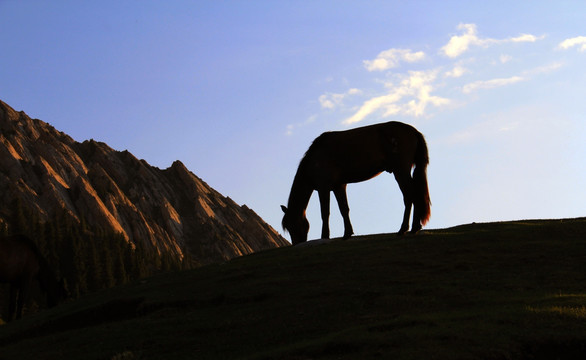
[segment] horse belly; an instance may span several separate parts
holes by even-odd
[[[358,131],[337,132],[324,134],[320,138],[321,151],[314,151],[312,155],[313,172],[315,184],[322,188],[335,187],[341,184],[355,183],[369,180],[390,168],[392,154],[386,151],[382,136],[370,129],[358,129]]]
[[[328,185],[332,187],[332,188],[342,184],[355,183],[366,181],[371,179],[377,176],[385,170],[383,170],[378,168],[374,169],[370,168],[346,168],[344,169],[338,169],[338,171],[332,171],[325,175],[322,179],[327,179],[324,185]]]
[[[373,178],[377,176],[385,170],[385,158],[381,152],[369,151],[365,150],[356,152],[351,156],[347,157],[345,161],[340,165],[340,170],[344,183],[355,183],[365,181]]]

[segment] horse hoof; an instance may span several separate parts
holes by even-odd
[[[397,233],[398,236],[404,236],[407,232],[408,228],[404,228],[402,227]]]
[[[412,228],[412,230],[408,233],[411,235],[415,235],[419,233],[422,229],[421,227],[414,227],[416,228]]]

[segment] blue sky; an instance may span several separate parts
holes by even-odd
[[[313,139],[326,130],[340,130],[392,120],[410,123],[425,134],[430,150],[429,182],[433,207],[429,228],[439,228],[466,223],[534,218],[578,217],[586,215],[586,166],[583,157],[586,140],[586,31],[583,24],[586,5],[580,1],[172,1],[30,1],[0,0],[0,98],[16,109],[47,122],[79,141],[94,138],[120,150],[126,149],[161,169],[178,159],[220,193],[250,207],[280,232],[281,204],[285,204],[299,160]],[[372,180],[347,187],[352,219],[356,234],[394,232],[399,228],[403,207],[400,192],[392,176],[384,174]],[[310,238],[318,237],[321,225],[316,194],[309,203]],[[344,230],[333,202],[331,222],[332,236],[340,236]]]

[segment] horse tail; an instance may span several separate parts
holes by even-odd
[[[427,166],[429,163],[429,158],[427,145],[423,135],[418,132],[417,134],[418,138],[418,142],[415,154],[415,162],[414,160],[415,167],[413,177],[415,189],[414,208],[414,216],[419,218],[421,225],[425,225],[429,220],[431,213],[430,207],[431,203],[429,194],[426,170]]]

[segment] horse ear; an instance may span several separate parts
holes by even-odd
[[[283,211],[286,215],[287,211],[287,208],[283,205],[281,205],[282,212]]]

